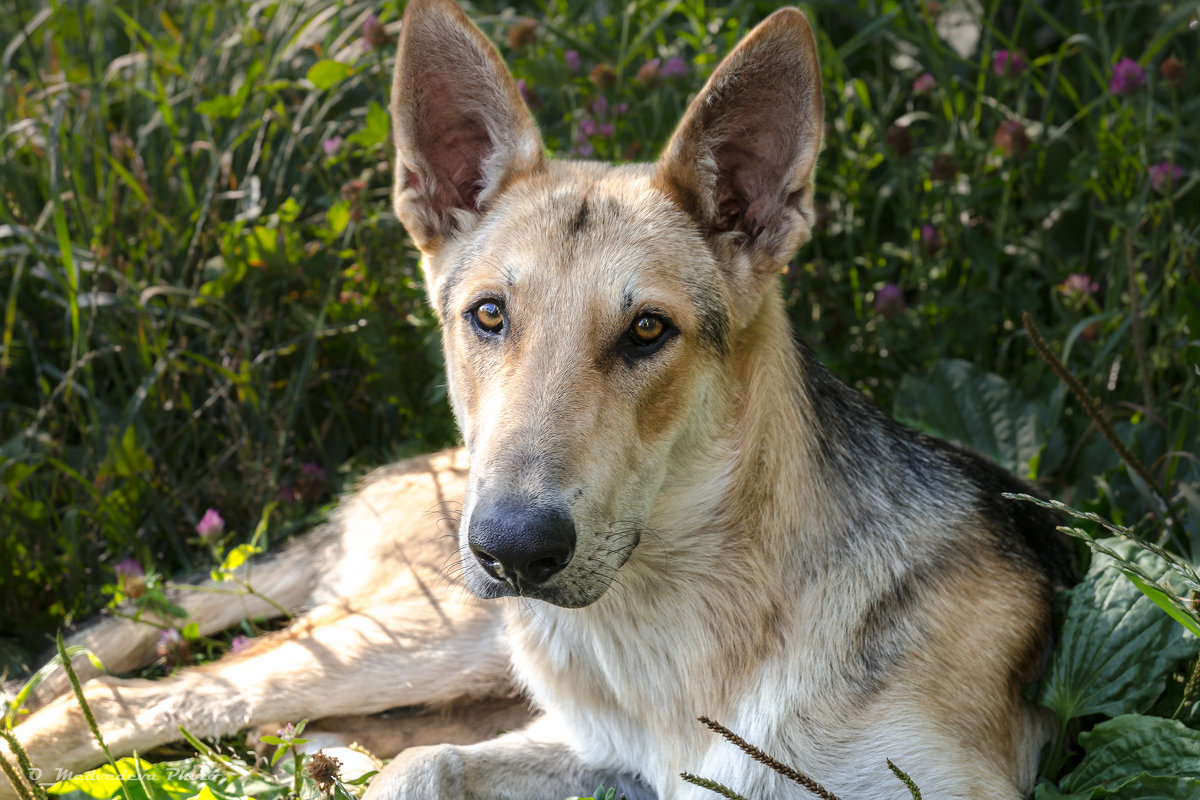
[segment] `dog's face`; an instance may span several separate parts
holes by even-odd
[[[441,316],[451,398],[472,461],[459,538],[468,587],[481,597],[519,594],[574,608],[599,599],[635,548],[664,482],[727,423],[719,375],[736,366],[739,337],[773,283],[773,276],[809,233],[812,171],[819,143],[822,109],[814,42],[804,17],[792,9],[772,15],[724,61],[692,106],[658,164],[625,166],[547,161],[531,119],[496,51],[449,0],[412,0],[404,18],[393,94],[397,212],[422,251],[430,299]]]

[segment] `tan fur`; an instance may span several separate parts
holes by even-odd
[[[1013,800],[1029,789],[1046,726],[1018,692],[1044,652],[1053,570],[1040,566],[1021,524],[990,519],[996,478],[972,456],[897,428],[795,348],[775,275],[810,234],[812,187],[824,113],[814,37],[802,13],[785,8],[762,23],[717,68],[656,165],[613,166],[546,160],[532,121],[493,47],[448,0],[410,0],[405,19],[391,104],[397,148],[394,208],[423,252],[429,299],[441,316],[451,399],[470,458],[455,450],[379,471],[345,504],[328,527],[253,569],[299,613],[289,627],[240,654],[155,682],[94,678],[86,694],[115,753],[174,739],[177,725],[207,736],[251,725],[407,708],[388,739],[379,720],[351,722],[349,737],[401,753],[371,784],[368,800],[560,799],[614,781],[633,799],[697,800],[709,794],[677,778],[687,770],[759,798],[791,796],[795,787],[714,737],[694,720],[710,715],[848,800],[908,797],[885,765],[889,757],[914,777],[927,797]],[[60,696],[16,729],[43,769],[85,767],[99,760],[71,699]],[[182,595],[206,630],[230,618],[211,595]],[[523,713],[515,691],[525,691],[539,715],[528,727],[478,742]],[[643,347],[634,332],[643,317],[662,322],[663,337]],[[445,708],[460,709],[471,728],[439,722]],[[331,741],[347,723],[329,723],[320,741]],[[106,659],[111,639],[89,638]]]

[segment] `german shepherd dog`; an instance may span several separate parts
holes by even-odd
[[[209,737],[268,722],[370,714],[394,707],[455,708],[457,717],[416,714],[390,721],[395,737],[380,745],[373,718],[347,735],[396,758],[371,782],[368,800],[557,800],[614,782],[628,797],[679,800],[712,796],[679,776],[693,772],[757,799],[796,796],[795,786],[704,729],[697,716],[715,719],[846,800],[909,797],[885,761],[904,769],[929,798],[1023,798],[1034,782],[1048,719],[1024,699],[1020,687],[1037,676],[1051,642],[1051,595],[1071,578],[1070,556],[1049,513],[1001,496],[1028,487],[974,454],[899,426],[793,342],[777,274],[811,233],[814,170],[822,140],[823,104],[814,36],[802,12],[786,7],[767,18],[716,68],[656,163],[624,166],[548,160],[533,121],[496,50],[450,0],[410,0],[403,22],[393,93],[396,212],[421,251],[430,301],[441,316],[451,400],[466,447],[376,471],[323,528],[248,569],[257,592],[300,614],[288,627],[218,661],[156,681],[95,677],[85,694],[112,751],[128,754],[178,737],[178,727]],[[42,770],[84,768],[103,758],[70,694],[44,701],[15,731]],[[111,620],[76,637],[118,672],[147,660],[157,631]],[[234,598],[179,589],[176,595],[206,632],[274,609],[256,595]],[[461,509],[456,543],[438,529],[447,508]],[[483,738],[525,716],[528,701],[537,717],[519,730]]]

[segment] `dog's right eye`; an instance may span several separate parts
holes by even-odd
[[[491,334],[497,334],[503,329],[505,322],[504,313],[500,304],[494,301],[488,300],[477,305],[468,314],[479,330]]]

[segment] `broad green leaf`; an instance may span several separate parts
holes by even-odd
[[[390,119],[386,110],[378,102],[371,102],[366,115],[365,126],[348,138],[348,142],[359,145],[368,149],[380,146],[388,142],[390,135]]]
[[[968,361],[949,359],[936,362],[924,378],[904,376],[897,392],[894,405],[895,417],[920,429],[963,444],[990,458],[1016,474],[1029,475],[1031,462],[1039,453],[1043,440],[1040,408],[1036,404],[1027,402],[1020,392],[1000,376],[986,372]]]
[[[1200,800],[1200,733],[1175,720],[1137,715],[1124,715],[1097,725],[1092,731],[1081,734],[1079,740],[1085,755],[1075,770],[1062,780],[1059,788],[1046,783],[1038,787],[1036,800],[1091,800],[1095,798],[1119,798],[1123,800]]]
[[[116,766],[106,765],[80,773],[73,773],[67,770],[61,770],[59,775],[43,775],[43,780],[52,777],[64,778],[46,789],[48,794],[62,795],[71,800],[83,800],[88,797],[103,800],[121,795],[121,782],[136,784],[139,769],[144,772],[152,769],[153,765],[141,759],[123,758],[116,761]]]
[[[347,201],[341,200],[331,205],[326,214],[326,221],[331,233],[335,236],[340,236],[348,225],[351,219],[351,212],[350,205]]]
[[[225,118],[235,118],[239,116],[244,106],[245,96],[239,95],[223,95],[198,103],[195,108],[197,112],[216,119]]]
[[[233,795],[222,792],[215,791],[210,784],[203,784],[198,791],[187,800],[234,800],[239,795]]]
[[[1123,575],[1112,558],[1097,551],[1089,573],[1079,585],[1069,591],[1069,605],[1059,641],[1037,695],[1038,702],[1054,710],[1062,721],[1092,714],[1114,716],[1146,710],[1164,690],[1166,674],[1182,660],[1196,653],[1196,639],[1159,610],[1154,603]],[[1155,555],[1123,539],[1100,540],[1103,545],[1159,582],[1165,581],[1170,567]]]
[[[327,89],[347,78],[353,73],[353,68],[349,65],[329,59],[323,59],[312,66],[308,71],[306,77],[318,89]]]

